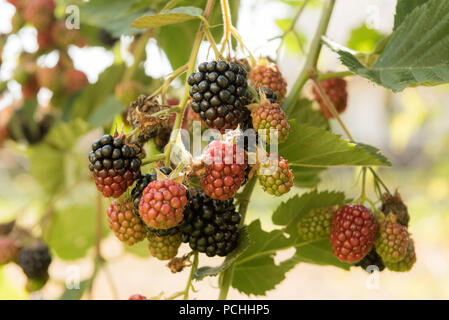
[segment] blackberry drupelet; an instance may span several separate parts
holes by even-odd
[[[247,91],[247,71],[238,63],[222,61],[202,62],[198,67],[198,72],[190,74],[188,78],[188,83],[191,87],[189,93],[193,100],[191,106],[194,112],[198,113],[208,127],[221,130],[230,129],[234,129],[245,120],[246,115],[245,110]]]
[[[126,144],[120,137],[114,138],[110,135],[105,135],[92,144],[92,150],[89,154],[89,169],[93,172],[97,189],[106,197],[118,197],[125,192],[127,188],[133,184],[136,178],[140,176],[140,171],[141,161],[138,157],[136,149]]]
[[[209,197],[204,193],[197,190],[192,190],[190,194],[190,199],[184,210],[184,220],[180,223],[181,237],[182,241],[189,244],[191,249],[204,253],[210,257],[217,255],[221,256],[225,256],[234,250],[238,243],[240,235],[239,224],[241,217],[236,211],[232,198],[225,201],[215,200]]]
[[[373,247],[369,253],[361,260],[354,265],[358,266],[365,270],[365,271],[370,272],[369,267],[370,266],[377,266],[378,270],[379,271],[383,271],[385,268],[384,262],[377,252],[375,248],[375,246],[373,246]]]

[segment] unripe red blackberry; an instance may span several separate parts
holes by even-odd
[[[56,66],[52,68],[44,67],[46,68],[39,68],[36,74],[37,79],[38,83],[41,87],[45,87],[49,89],[54,92],[54,93],[59,91],[62,87],[62,79],[60,67]]]
[[[247,74],[244,68],[235,62],[217,61],[199,63],[198,72],[190,74],[188,78],[188,83],[191,87],[189,92],[193,101],[191,104],[193,111],[199,114],[201,119],[209,127],[221,130],[230,129],[234,129],[244,121],[244,103],[247,92]]]
[[[109,226],[119,240],[131,246],[138,242],[144,240],[147,235],[147,231],[144,225],[141,221],[139,217],[134,214],[134,207],[131,199],[121,199],[119,200],[113,200],[110,205],[107,211],[108,221]]]
[[[274,134],[274,130],[277,130],[277,135],[278,143],[284,142],[288,137],[290,126],[286,118],[285,112],[282,109],[279,104],[273,104],[267,100],[261,102],[260,106],[252,110],[251,114],[253,125],[254,130],[260,134],[259,130],[265,130],[261,132],[265,134],[265,140],[267,144],[270,144],[270,139],[271,133]]]
[[[86,75],[81,71],[74,69],[69,69],[65,71],[63,75],[64,77],[64,88],[66,93],[70,94],[78,91],[82,89],[86,86],[88,85],[88,80]]]
[[[394,214],[397,218],[397,222],[406,227],[408,227],[409,222],[410,218],[407,207],[403,201],[397,189],[394,195],[386,193],[382,196],[382,205],[381,210],[386,216],[390,213]]]
[[[333,219],[329,239],[335,256],[341,261],[354,263],[360,261],[372,249],[378,229],[378,225],[374,218],[373,214],[365,207],[361,205],[345,205],[335,212]]]
[[[21,248],[19,254],[18,263],[28,278],[35,279],[44,279],[48,277],[48,268],[51,262],[51,257],[48,246],[45,243],[39,242]]]
[[[131,193],[131,195],[134,207],[134,213],[140,217],[139,210],[139,206],[143,191],[144,191],[148,184],[152,182],[157,180],[157,176],[155,172],[149,174],[144,174],[137,180],[136,184]],[[179,232],[179,228],[175,227],[168,229],[156,229],[146,226],[148,232],[152,233],[156,235],[161,236],[173,235]],[[165,175],[168,176],[172,171],[169,167],[162,167],[158,169]]]
[[[99,191],[106,197],[112,197],[117,198],[125,192],[127,188],[133,184],[136,178],[140,176],[140,170],[141,160],[138,158],[136,150],[125,143],[122,138],[118,137],[114,138],[110,135],[104,135],[103,137],[92,144],[92,150],[89,154],[89,169],[93,172],[96,186]]]
[[[290,191],[290,190],[293,185],[293,180],[294,178],[287,161],[283,157],[279,157],[277,163],[271,163],[269,158],[266,163],[261,163],[258,171],[258,175],[259,181],[264,191],[272,195],[276,196],[280,196]]]
[[[142,92],[143,91],[143,87],[141,83],[137,81],[131,80],[127,80],[129,81],[123,81],[118,84],[115,88],[115,95],[117,99],[118,100],[124,104],[128,106],[131,102],[137,99]]]
[[[389,262],[385,261],[385,265],[390,271],[399,272],[406,272],[411,270],[416,261],[416,255],[415,251],[414,242],[412,239],[410,239],[406,254],[404,258],[401,261],[397,262]]]
[[[379,232],[375,242],[377,251],[382,258],[385,262],[399,262],[405,257],[410,240],[409,234],[406,227],[398,223],[396,216],[392,214],[388,214],[383,221],[379,224]]]
[[[178,254],[178,249],[182,243],[180,234],[178,233],[173,235],[161,236],[161,237],[154,234],[150,233],[148,237],[149,243],[149,249],[152,256],[160,260],[168,260],[173,258]]]
[[[330,227],[332,223],[332,220],[335,209],[330,207],[326,207],[320,208],[313,209],[300,218],[297,227],[299,236],[306,241],[310,241],[317,240],[328,237],[330,233]]]
[[[170,179],[166,179],[166,180],[150,182],[143,192],[139,205],[139,214],[146,225],[155,229],[169,229],[177,226],[183,218],[183,210],[187,202],[186,189],[183,185]]]
[[[359,266],[360,267],[364,270],[370,273],[374,270],[369,268],[377,267],[377,268],[379,272],[384,270],[385,269],[385,265],[382,259],[377,252],[375,246],[373,246],[373,247],[369,253],[361,260],[359,262],[355,263],[355,266]]]
[[[287,84],[280,71],[277,65],[268,61],[262,58],[257,62],[259,63],[250,71],[249,76],[251,81],[251,85],[258,89],[259,87],[263,87],[268,88],[274,91],[277,95],[280,102],[284,99],[287,91]]]
[[[0,236],[0,265],[6,264],[17,259],[19,254],[19,248],[17,247],[12,239],[2,236]]]
[[[204,193],[194,189],[190,193],[190,199],[184,210],[184,219],[179,226],[181,233],[182,242],[189,243],[190,249],[204,253],[210,257],[217,255],[222,256],[226,256],[235,249],[238,244],[240,236],[239,224],[241,219],[240,214],[236,212],[234,204],[234,199],[229,199],[225,201],[215,200],[209,197]]]
[[[135,295],[131,295],[128,300],[147,300],[147,297],[144,296],[139,294],[133,294]]]
[[[324,91],[331,101],[336,109],[338,113],[342,113],[346,110],[347,104],[347,84],[345,80],[341,78],[335,78],[331,79],[325,80],[320,83]],[[329,110],[324,100],[314,85],[313,89],[313,93],[317,102],[320,106],[320,110],[326,118],[333,118],[332,114]]]
[[[227,143],[219,141],[214,141],[209,144],[205,158],[206,166],[205,173],[200,182],[201,186],[206,194],[213,199],[221,200],[223,201],[232,198],[245,180],[245,170],[247,166],[245,152],[234,144],[231,145]]]
[[[34,26],[36,29],[41,30],[46,29],[50,26],[54,19],[53,14],[55,8],[55,4],[53,0],[30,0],[24,3],[23,14],[25,20]]]

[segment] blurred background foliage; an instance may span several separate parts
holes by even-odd
[[[96,229],[95,212],[99,207],[106,211],[107,201],[98,199],[94,185],[89,179],[86,156],[91,141],[105,130],[112,132],[116,125],[122,126],[121,112],[127,107],[114,96],[115,87],[133,65],[132,50],[142,31],[128,27],[133,20],[145,14],[184,5],[204,7],[205,0],[179,1],[147,0],[102,0],[80,1],[58,0],[55,15],[60,18],[65,17],[65,7],[71,3],[80,7],[81,26],[80,31],[88,45],[81,48],[71,45],[66,48],[76,67],[87,74],[89,85],[76,93],[57,97],[44,87],[32,101],[22,101],[19,84],[13,78],[12,72],[22,51],[33,53],[39,52],[34,28],[26,25],[4,45],[0,78],[5,88],[0,99],[0,126],[5,125],[13,110],[19,106],[37,116],[50,108],[58,120],[40,142],[31,145],[22,141],[5,140],[0,151],[0,222],[17,219],[22,225],[42,233],[51,248],[55,261],[50,269],[51,281],[42,293],[45,298],[58,298],[62,293],[68,265],[80,267],[80,277],[85,280],[92,272],[95,240],[99,236],[104,239],[103,252],[109,263],[113,280],[103,271],[91,295],[95,298],[127,298],[131,293],[142,292],[149,296],[173,292],[183,275],[171,275],[163,265],[148,257],[146,246],[124,247],[110,235],[104,218],[101,233]],[[342,118],[358,140],[379,147],[393,163],[392,167],[379,171],[391,190],[398,186],[409,208],[412,220],[410,228],[417,246],[418,263],[407,276],[382,272],[379,289],[369,291],[365,284],[367,275],[361,270],[349,273],[336,268],[298,265],[287,274],[287,281],[267,294],[267,298],[449,298],[449,277],[446,272],[449,263],[449,86],[410,88],[396,94],[359,77],[349,79],[349,106]],[[281,69],[290,84],[294,81],[304,60],[304,52],[310,42],[317,23],[322,2],[318,0],[311,1],[293,31],[286,36],[281,46],[278,36],[288,30],[295,13],[304,1],[231,0],[234,21],[248,46],[254,53],[278,60]],[[370,53],[392,31],[394,24],[395,1],[346,0],[338,1],[328,31],[328,38],[361,53]],[[193,20],[151,31],[144,62],[137,65],[132,78],[145,84],[145,91],[149,93],[161,84],[164,76],[187,61],[199,21]],[[360,188],[359,169],[339,168],[322,171],[320,189],[341,190],[349,197],[356,197]],[[257,187],[248,212],[248,222],[259,218],[265,230],[273,229],[271,215],[281,202],[287,200],[291,194],[278,198],[264,196]],[[28,298],[28,293],[23,289],[24,277],[15,265],[0,266],[0,299]],[[321,70],[345,71],[336,54],[325,47],[319,65]],[[10,31],[14,8],[4,0],[0,0],[1,32],[6,33]],[[216,3],[210,21],[214,36],[219,39],[222,32],[220,8]],[[42,52],[40,59],[43,65],[56,65],[58,51]],[[208,298],[215,278],[198,285],[198,298]],[[105,30],[118,41],[109,46],[101,42],[99,30]],[[169,95],[179,96],[180,82],[175,81]],[[207,46],[202,46],[199,61],[208,56]],[[330,122],[334,132],[342,133],[336,123]],[[343,293],[340,289],[349,285],[353,290]],[[245,297],[234,291],[229,298]],[[306,189],[296,188],[294,192],[301,194]],[[306,96],[311,92],[306,85]]]

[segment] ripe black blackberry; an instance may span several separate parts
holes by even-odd
[[[247,92],[247,73],[243,66],[233,62],[219,61],[202,62],[198,67],[198,72],[190,74],[188,78],[188,82],[191,87],[189,93],[193,100],[191,105],[194,112],[198,113],[207,126],[221,130],[230,129],[234,129],[245,120],[245,108]]]
[[[51,262],[51,257],[48,246],[44,243],[38,242],[22,248],[19,254],[18,263],[28,278],[33,279],[45,279],[48,275],[48,268]]]
[[[92,144],[92,149],[88,157],[90,162],[89,169],[94,173],[97,189],[106,197],[118,197],[125,192],[127,188],[133,184],[135,179],[140,176],[140,171],[141,161],[138,156],[137,152],[135,148],[125,143],[123,139],[119,137],[114,138],[110,135],[105,135]]]
[[[241,218],[239,213],[236,212],[232,198],[225,201],[213,200],[205,194],[197,190],[193,190],[190,194],[190,199],[184,210],[184,219],[178,226],[181,231],[181,237],[182,241],[189,244],[191,249],[204,253],[210,257],[217,255],[221,256],[225,256],[234,250],[238,243],[240,235],[239,224]]]
[[[378,270],[379,271],[383,271],[385,268],[384,262],[377,252],[374,246],[373,247],[369,253],[361,260],[354,265],[360,267],[366,271],[370,272],[373,271],[368,269],[369,266],[377,266]]]
[[[149,174],[143,174],[137,181],[134,187],[131,192],[131,197],[133,202],[134,210],[135,214],[140,217],[139,210],[139,205],[142,195],[143,190],[147,187],[148,184],[156,180],[157,180],[157,176],[155,172]],[[146,226],[147,231],[160,237],[164,236],[173,235],[179,232],[179,229],[176,227],[168,229],[156,229]],[[168,176],[172,171],[169,167],[162,167],[158,169],[164,174]]]

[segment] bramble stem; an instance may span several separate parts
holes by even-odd
[[[244,224],[244,222],[250,199],[256,183],[256,177],[252,177],[247,183],[239,197],[239,212],[241,216],[240,227]],[[230,286],[231,286],[234,273],[235,266],[234,264],[224,271],[220,273],[219,280],[220,293],[219,294],[219,300],[226,300],[229,290]]]
[[[194,257],[189,276],[184,293],[184,300],[187,300],[188,298],[190,289],[192,285],[192,281],[193,275],[196,271],[198,266],[198,253],[197,250],[194,254]]]
[[[158,154],[150,156],[143,160],[141,165],[143,166],[155,162],[159,160],[161,160],[165,158],[165,154],[163,153],[159,154]]]
[[[288,29],[283,32],[279,37],[281,41],[276,51],[277,59],[279,58],[279,54],[286,37],[289,33],[294,31],[295,26],[297,22],[304,10],[310,0],[305,0],[302,5],[301,5],[293,18],[291,23]],[[299,41],[299,45],[301,46],[301,44]]]
[[[188,99],[190,86],[187,81],[187,77],[186,77],[184,94],[180,103],[179,107],[173,127],[171,134],[170,139],[167,145],[165,153],[165,164],[168,168],[170,165],[170,158],[171,152],[175,143],[178,132],[181,125],[184,112]],[[202,23],[197,34],[194,42],[193,47],[189,60],[187,64],[188,66],[187,74],[190,74],[194,71],[196,59],[202,39],[204,35],[205,25],[206,24]],[[215,0],[208,0],[204,13],[204,17],[207,21],[213,6]]]
[[[220,53],[223,53],[226,43],[229,47],[230,52],[231,50],[231,45],[229,44],[231,31],[232,23],[231,16],[231,12],[229,6],[228,0],[220,0],[221,6],[221,10],[223,19],[224,27],[223,39],[221,41],[221,48]]]
[[[337,78],[340,78],[348,76],[353,76],[354,74],[353,72],[349,71],[345,71],[341,72],[337,72],[325,73],[319,74],[317,78],[320,82],[325,80]]]
[[[328,0],[324,6],[321,18],[310,48],[305,64],[301,72],[285,100],[283,104],[283,108],[287,113],[291,112],[300,93],[304,85],[308,79],[310,74],[309,71],[311,68],[315,68],[320,54],[322,45],[321,38],[326,32],[335,3],[335,0]]]

